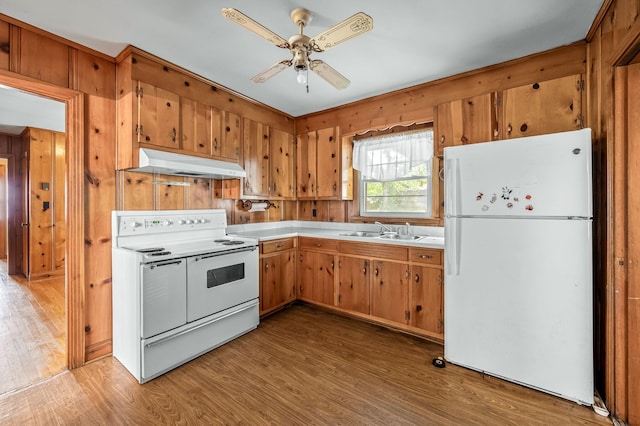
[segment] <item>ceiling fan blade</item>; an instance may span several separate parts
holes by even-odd
[[[319,52],[324,51],[350,39],[372,30],[373,26],[373,19],[369,16],[362,12],[359,12],[354,15],[335,25],[317,36],[312,38],[310,43],[315,51]]]
[[[292,60],[284,60],[279,62],[264,70],[258,74],[251,78],[251,81],[258,83],[263,83],[275,75],[292,65]]]
[[[312,60],[309,65],[310,69],[316,73],[319,76],[337,89],[343,89],[349,86],[350,82],[347,78],[321,60]]]
[[[235,23],[251,31],[275,45],[282,48],[289,48],[289,44],[286,40],[236,9],[232,8],[222,8],[222,15],[226,18]]]

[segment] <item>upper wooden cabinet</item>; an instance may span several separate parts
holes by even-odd
[[[239,115],[226,111],[222,112],[216,110],[217,114],[214,114],[214,119],[218,119],[222,121],[222,127],[220,136],[218,140],[213,139],[213,157],[229,161],[238,162],[240,158],[242,138],[242,119]]]
[[[220,113],[214,118],[212,107],[187,98],[180,98],[181,134],[181,146],[183,150],[208,155],[212,155],[212,143],[215,138],[218,142],[220,139]]]
[[[574,130],[582,128],[583,122],[581,108],[582,104],[583,82],[581,74],[546,81],[538,82],[506,90],[443,103],[435,106],[435,147],[436,155],[443,155],[444,147],[451,146]]]
[[[294,150],[293,135],[277,129],[271,129],[265,124],[249,119],[244,119],[243,164],[247,175],[244,181],[243,196],[263,197],[273,199],[294,199]]]
[[[435,117],[434,142],[436,155],[443,155],[444,146],[453,146],[472,143],[491,141],[497,133],[498,126],[495,107],[496,97],[495,93],[477,96],[448,102],[435,106]]]
[[[180,97],[176,94],[158,87],[139,81],[136,87],[133,117],[138,119],[135,121],[134,132],[138,142],[142,142],[163,147],[178,149],[180,148],[179,132],[180,114]]]
[[[502,91],[501,107],[504,126],[498,139],[505,139],[528,136],[575,130],[583,127],[582,110],[582,97],[584,84],[581,74],[551,80],[539,82]]]
[[[297,138],[297,199],[353,200],[352,148],[350,139],[341,137],[339,127],[332,127],[299,134]]]

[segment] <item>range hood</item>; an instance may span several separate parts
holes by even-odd
[[[139,172],[154,173],[180,176],[219,179],[238,178],[246,177],[246,173],[242,167],[236,163],[174,153],[144,148],[139,148],[139,167],[128,170]]]

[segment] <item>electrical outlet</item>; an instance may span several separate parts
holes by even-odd
[[[317,211],[314,207],[314,209],[312,209],[312,217],[317,217]]]
[[[50,202],[48,201],[44,201],[43,204],[43,211],[45,211],[49,209],[50,207]]]

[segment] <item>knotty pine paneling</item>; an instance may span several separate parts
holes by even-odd
[[[152,181],[154,179],[152,174],[127,171],[118,171],[119,178],[118,199],[119,204],[118,207],[119,210],[153,210],[154,206],[154,197]]]
[[[10,41],[9,39],[10,27],[8,23],[0,20],[0,69],[9,70],[9,59]]]
[[[77,55],[77,88],[85,94],[85,115],[87,122],[85,129],[85,160],[86,168],[84,177],[86,214],[85,230],[86,272],[85,347],[86,359],[90,360],[110,353],[112,332],[111,299],[111,211],[115,209],[116,188],[115,162],[116,158],[115,133],[115,63],[80,50]]]
[[[66,171],[65,135],[61,133],[53,133],[53,147],[52,160],[54,171],[52,186],[51,191],[54,191],[53,198],[53,209],[55,221],[55,226],[53,230],[53,260],[52,271],[63,271],[65,267],[66,237],[65,198],[65,184],[64,180]]]
[[[154,210],[177,210],[184,209],[185,203],[185,190],[186,186],[176,185],[172,185],[173,181],[178,184],[185,182],[186,178],[180,176],[160,175],[156,175],[155,178],[160,182],[164,182],[154,184],[155,201]]]
[[[188,178],[190,179],[185,179],[190,185],[187,190],[188,191],[187,200],[185,208],[188,209],[207,209],[212,208],[213,191],[211,181],[210,179],[194,178]]]
[[[25,29],[19,29],[19,47],[16,52],[12,49],[10,53],[16,65],[15,71],[21,74],[63,87],[69,87],[69,47],[60,42],[35,33]]]

